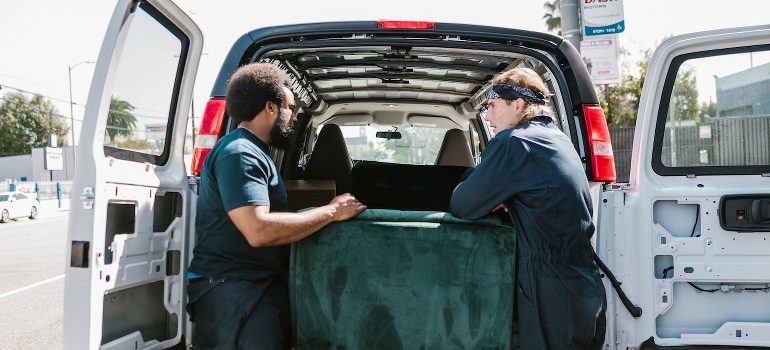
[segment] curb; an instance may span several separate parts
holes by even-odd
[[[69,211],[70,207],[70,203],[69,198],[65,199],[62,199],[60,204],[58,199],[54,199],[44,200],[40,201],[41,206],[40,207],[41,211],[48,213],[59,211]]]

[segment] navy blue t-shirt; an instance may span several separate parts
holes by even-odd
[[[190,271],[199,275],[215,277],[229,277],[257,281],[280,276],[285,278],[288,274],[290,245],[254,248],[250,246],[244,236],[236,227],[227,214],[231,210],[247,205],[262,206],[270,206],[270,211],[287,211],[287,197],[284,183],[268,153],[267,146],[248,130],[239,128],[226,135],[217,142],[205,159],[200,178],[195,225],[196,239]]]

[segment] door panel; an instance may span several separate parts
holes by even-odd
[[[763,200],[770,197],[770,118],[770,28],[765,26],[695,33],[672,38],[661,44],[653,55],[645,81],[638,115],[629,185],[604,191],[614,209],[613,222],[599,224],[599,254],[611,265],[631,300],[644,311],[640,318],[634,318],[621,308],[616,294],[611,295],[615,309],[615,336],[619,348],[636,347],[649,339],[662,346],[708,345],[745,346],[770,346],[770,268],[770,224],[764,224]],[[731,225],[724,225],[728,214]]]
[[[183,158],[187,121],[194,79],[202,47],[202,35],[190,18],[170,1],[139,1],[121,0],[117,5],[103,43],[90,91],[79,144],[68,231],[70,246],[65,274],[64,327],[64,349],[153,349],[183,346],[187,316],[185,312],[185,277],[188,258],[188,238],[193,236],[191,223],[194,195],[190,188]]]

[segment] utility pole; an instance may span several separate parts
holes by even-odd
[[[580,44],[582,37],[580,14],[580,7],[579,0],[560,0],[560,8],[562,36],[568,41],[580,52]]]
[[[71,127],[72,145],[73,162],[73,166],[76,166],[76,155],[75,144],[74,117],[73,106],[74,104],[72,94],[72,78],[71,73],[73,69],[82,64],[92,64],[96,62],[90,61],[82,61],[68,67],[69,91],[69,96]]]

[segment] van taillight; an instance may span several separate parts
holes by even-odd
[[[225,110],[225,99],[222,97],[212,97],[208,102],[206,106],[195,142],[193,156],[191,164],[191,173],[194,175],[199,175],[201,171],[204,159],[216,142],[220,133],[223,121]]]
[[[589,151],[592,167],[593,181],[612,183],[616,182],[616,173],[614,157],[609,131],[602,108],[598,104],[582,105],[587,130]]]
[[[386,20],[378,20],[378,28],[393,29],[434,29],[436,23],[429,21],[408,21]]]

